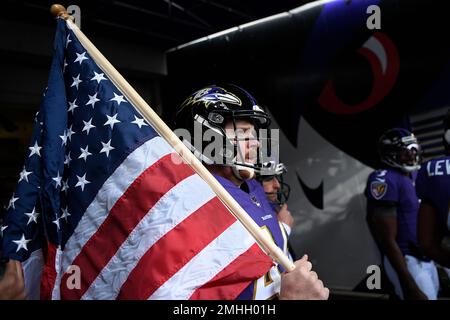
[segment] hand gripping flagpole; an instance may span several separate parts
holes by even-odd
[[[295,266],[278,246],[270,239],[269,235],[263,232],[252,218],[247,213],[213,176],[206,168],[191,152],[134,89],[80,30],[62,5],[55,4],[51,6],[51,13],[66,20],[70,28],[74,32],[81,43],[100,68],[106,73],[109,78],[138,110],[141,114],[153,127],[176,151],[185,162],[190,165],[193,169],[209,186],[216,194],[221,201],[229,210],[243,225],[249,232],[267,255],[278,262],[288,271],[294,270]]]

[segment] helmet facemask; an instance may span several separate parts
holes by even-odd
[[[246,115],[232,116],[225,126],[225,136],[227,140],[227,145],[233,145],[233,159],[223,164],[231,167],[236,178],[243,180],[254,178],[256,174],[261,172],[263,162],[266,157],[271,155],[271,147],[270,130],[262,130],[260,119],[253,117],[247,118]]]

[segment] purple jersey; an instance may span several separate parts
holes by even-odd
[[[418,197],[423,201],[430,203],[437,211],[437,218],[439,222],[439,225],[444,235],[450,236],[450,222],[449,218],[450,202],[450,157],[443,157],[441,158],[433,159],[424,164],[419,172],[416,182],[416,188]]]
[[[287,252],[287,236],[284,229],[277,219],[277,217],[265,195],[264,189],[258,181],[252,179],[245,182],[249,192],[244,191],[245,187],[240,188],[230,181],[222,177],[215,175],[216,178],[222,185],[250,216],[264,231],[268,232],[271,238],[286,254]],[[262,300],[276,298],[280,292],[281,274],[284,270],[282,266],[276,265],[271,268],[267,274],[251,283],[237,298],[240,300]]]
[[[382,202],[395,204],[397,208],[397,236],[396,240],[402,253],[415,256],[419,258],[423,258],[418,253],[417,226],[417,219],[419,206],[419,202],[414,185],[414,177],[407,176],[398,170],[390,169],[373,171],[368,178],[365,192],[368,202],[368,208],[373,207]]]

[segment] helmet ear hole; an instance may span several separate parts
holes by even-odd
[[[213,123],[219,125],[223,125],[225,120],[224,116],[221,115],[221,114],[213,112],[212,112],[208,114],[208,120]]]

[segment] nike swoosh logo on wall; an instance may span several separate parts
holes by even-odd
[[[313,189],[313,188],[308,187],[302,180],[298,172],[296,172],[297,178],[301,186],[306,197],[310,202],[311,204],[317,208],[322,210],[323,208],[323,179],[322,181],[318,187]]]

